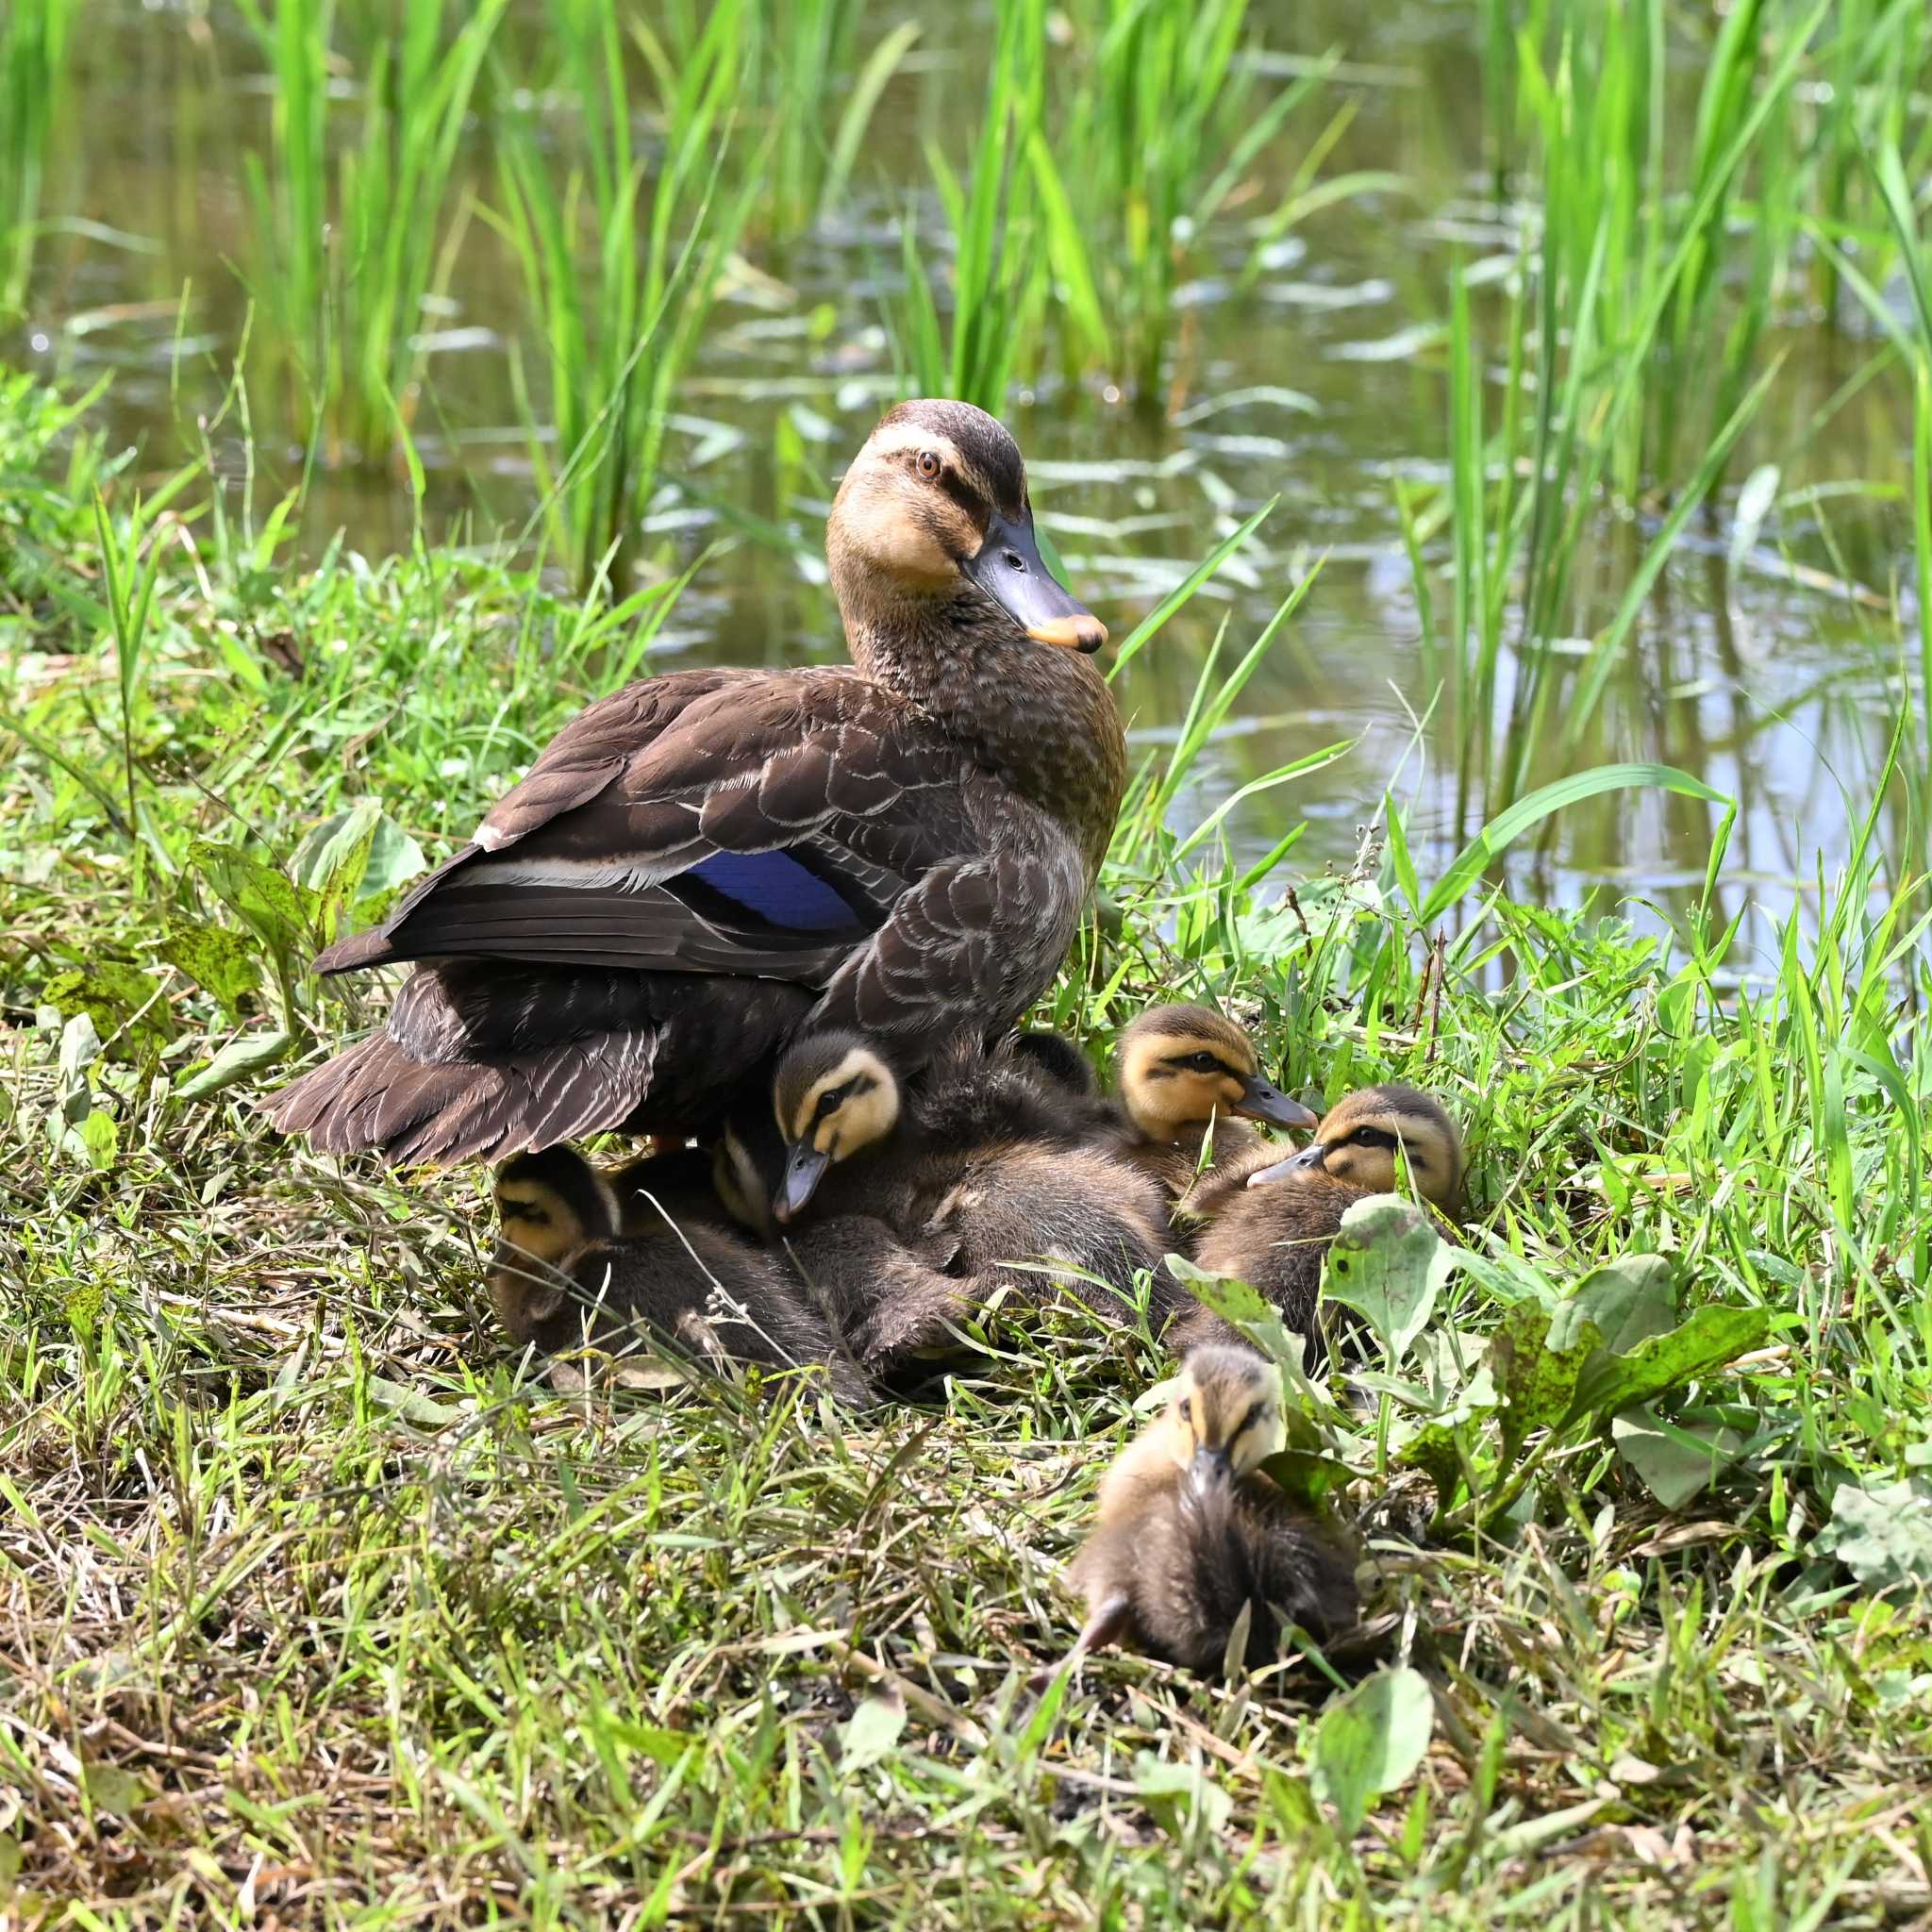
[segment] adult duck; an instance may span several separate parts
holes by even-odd
[[[381,1031],[299,1079],[267,1104],[274,1124],[329,1153],[376,1148],[396,1161],[495,1160],[606,1127],[679,1136],[708,1132],[803,1024],[858,1028],[915,1067],[944,1041],[1004,1031],[1049,982],[1070,944],[1117,813],[1126,766],[1120,718],[1092,658],[1106,629],[1050,575],[1038,553],[1022,455],[1000,423],[966,404],[924,399],[897,406],[875,427],[841,485],[827,526],[827,556],[853,664],[778,671],[708,668],[651,676],[593,704],[568,724],[466,845],[413,891],[381,927],[330,946],[314,963],[323,974],[419,960]]]

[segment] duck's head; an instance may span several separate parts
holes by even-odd
[[[841,1029],[829,1029],[794,1041],[778,1063],[774,1085],[774,1111],[785,1146],[785,1166],[772,1207],[778,1222],[788,1223],[803,1211],[828,1168],[886,1138],[897,1123],[901,1106],[900,1085],[889,1062],[860,1035]]]
[[[1106,627],[1051,575],[1039,554],[1022,456],[1008,430],[990,414],[965,403],[924,398],[897,405],[875,427],[842,479],[827,525],[827,551],[834,589],[856,652],[869,637],[899,631],[943,609],[950,624],[1091,654],[1107,641]]]
[[[1208,1345],[1191,1351],[1182,1365],[1163,1423],[1174,1462],[1199,1488],[1241,1478],[1283,1447],[1285,1440],[1279,1372],[1257,1353],[1233,1345]]]
[[[561,1146],[517,1156],[495,1171],[492,1183],[500,1231],[491,1261],[491,1271],[515,1270],[532,1260],[554,1268],[584,1242],[616,1236],[620,1213],[614,1193],[591,1164],[570,1148]]]
[[[1173,1140],[1185,1128],[1220,1115],[1241,1115],[1288,1127],[1314,1128],[1318,1116],[1281,1092],[1262,1076],[1254,1043],[1242,1029],[1207,1007],[1168,1004],[1150,1008],[1134,1021],[1120,1040],[1117,1080],[1123,1104],[1137,1127],[1154,1141]]]
[[[1429,1095],[1406,1085],[1387,1084],[1354,1091],[1336,1103],[1322,1118],[1311,1144],[1287,1159],[1250,1175],[1249,1186],[1260,1186],[1319,1173],[1372,1192],[1393,1191],[1398,1184],[1397,1155],[1401,1153],[1418,1194],[1452,1214],[1460,1204],[1463,1157],[1459,1133],[1441,1106]]]

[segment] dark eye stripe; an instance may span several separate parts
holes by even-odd
[[[1269,1411],[1269,1401],[1264,1396],[1254,1404],[1228,1439],[1226,1446],[1230,1454],[1235,1444],[1249,1428],[1258,1424]]]
[[[969,513],[983,530],[988,520],[988,510],[983,493],[950,466],[943,466],[935,482],[956,503]]]

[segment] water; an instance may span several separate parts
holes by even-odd
[[[1329,167],[1392,169],[1409,185],[1313,217],[1279,246],[1252,290],[1234,286],[1246,243],[1237,218],[1212,273],[1187,289],[1172,408],[1153,421],[1093,388],[1018,397],[1007,414],[1032,463],[1036,498],[1079,591],[1120,635],[1241,516],[1278,494],[1258,544],[1129,669],[1119,685],[1137,745],[1153,752],[1173,735],[1217,625],[1244,649],[1303,568],[1323,558],[1320,579],[1174,808],[1183,826],[1248,778],[1345,739],[1350,755],[1236,809],[1228,836],[1241,857],[1264,853],[1297,816],[1310,824],[1291,863],[1303,872],[1351,859],[1387,786],[1410,806],[1410,840],[1425,883],[1474,825],[1457,823],[1452,714],[1424,688],[1418,614],[1392,483],[1442,475],[1446,407],[1441,331],[1452,265],[1514,255],[1520,211],[1492,204],[1482,165],[1476,20],[1469,8],[1419,0],[1372,8],[1323,0],[1269,15],[1270,53],[1286,59],[1337,50],[1350,65],[1291,125],[1276,172],[1284,173],[1342,99],[1357,108]],[[1532,777],[1618,758],[1684,766],[1740,802],[1726,880],[1756,906],[1744,938],[1759,948],[1815,865],[1846,844],[1845,800],[1869,797],[1901,675],[1891,597],[1907,600],[1908,442],[1895,389],[1874,383],[1817,438],[1811,416],[1871,352],[1870,339],[1800,309],[1782,316],[1764,355],[1788,358],[1710,512],[1692,524],[1657,585],[1586,741]],[[256,42],[230,9],[102,3],[89,9],[68,111],[58,117],[43,207],[64,222],[41,245],[27,318],[6,352],[70,385],[113,373],[101,416],[140,474],[166,475],[221,407],[246,317],[251,241],[241,157],[266,152],[273,95]],[[674,565],[720,534],[719,501],[815,536],[831,483],[884,402],[902,392],[882,315],[900,281],[895,222],[911,195],[930,206],[922,142],[961,150],[979,113],[986,33],[976,11],[933,2],[914,53],[887,92],[839,223],[727,279],[677,424],[648,554]],[[417,420],[432,532],[471,537],[524,527],[536,497],[509,375],[521,301],[503,244],[476,219],[430,326],[439,340]],[[1557,902],[1677,906],[1701,884],[1718,809],[1676,795],[1614,794],[1568,811],[1550,841],[1511,858],[1514,889]],[[814,559],[741,541],[703,571],[656,660],[795,662],[838,652],[835,617]],[[349,464],[315,473],[302,539],[311,551],[337,530],[372,555],[408,543],[413,509],[398,475]],[[1574,613],[1579,639],[1609,621],[1660,509],[1640,505],[1593,544]],[[1753,468],[1775,462],[1791,484],[1874,486],[1780,508],[1733,565],[1734,501]],[[261,504],[300,464],[273,392],[251,395]],[[462,179],[486,205],[498,193],[488,121],[467,135]],[[213,436],[219,471],[239,491],[247,454],[232,408]],[[541,8],[511,19],[506,49],[541,33]],[[1476,323],[1499,341],[1500,302],[1491,297]],[[1686,45],[1680,84],[1694,85],[1699,49]]]

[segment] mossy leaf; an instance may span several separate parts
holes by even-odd
[[[215,998],[231,1019],[241,1017],[242,1002],[259,989],[262,975],[258,944],[239,932],[202,922],[183,921],[173,924],[158,951],[160,958],[179,970]]]
[[[1649,1401],[1667,1391],[1701,1377],[1761,1345],[1770,1332],[1771,1319],[1767,1310],[1712,1304],[1697,1309],[1683,1324],[1664,1334],[1651,1336],[1622,1355],[1600,1350],[1576,1379],[1569,1415],[1577,1419],[1591,1413],[1611,1413]]]
[[[84,968],[71,969],[54,974],[41,987],[41,998],[69,1019],[86,1012],[110,1057],[128,1061],[138,1060],[166,1045],[175,1036],[175,1023],[157,978],[138,966],[103,959]]]

